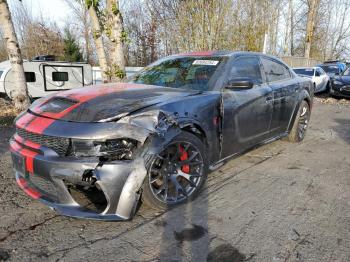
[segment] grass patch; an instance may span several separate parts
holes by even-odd
[[[6,99],[2,98],[0,98],[0,126],[11,126],[13,125],[13,121],[15,118],[19,113],[14,107],[11,102]]]

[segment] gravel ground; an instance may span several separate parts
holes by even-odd
[[[165,213],[156,214],[142,205],[135,218],[129,222],[101,222],[68,218],[60,216],[43,205],[28,198],[15,184],[6,142],[14,130],[6,126],[0,129],[0,260],[19,261],[78,261],[84,259],[88,261],[206,261],[350,261],[350,106],[341,104],[327,104],[316,101],[310,125],[305,141],[299,144],[278,141],[259,148],[229,162],[210,175],[204,190],[194,202],[171,210]]]

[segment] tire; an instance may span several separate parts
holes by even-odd
[[[297,115],[293,124],[292,130],[290,132],[287,138],[288,141],[296,143],[301,142],[305,137],[306,132],[308,125],[310,117],[310,109],[309,105],[307,101],[303,100],[300,105]]]
[[[153,209],[158,210],[166,210],[174,206],[188,202],[195,198],[201,190],[206,179],[208,171],[208,165],[205,147],[202,141],[193,134],[184,131],[175,137],[165,146],[163,151],[158,155],[153,157],[148,161],[146,166],[148,173],[144,181],[142,188],[142,202]],[[189,165],[183,164],[188,163]]]
[[[325,93],[328,94],[330,93],[330,82],[327,82],[326,89],[325,88]]]

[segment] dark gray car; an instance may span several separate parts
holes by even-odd
[[[28,195],[45,203],[64,215],[109,220],[123,220],[132,218],[140,199],[155,209],[165,209],[192,199],[199,192],[209,173],[229,159],[257,146],[284,137],[295,143],[303,140],[311,113],[313,94],[311,81],[297,76],[290,68],[277,58],[258,53],[244,52],[201,52],[171,56],[159,60],[134,76],[125,83],[88,87],[66,91],[39,100],[16,119],[16,133],[10,142],[17,182]]]

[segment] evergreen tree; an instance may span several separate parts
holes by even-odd
[[[76,41],[76,40],[68,29],[65,31],[64,46],[64,57],[63,57],[65,61],[76,62],[84,61],[83,60],[83,56],[80,50],[80,48]]]

